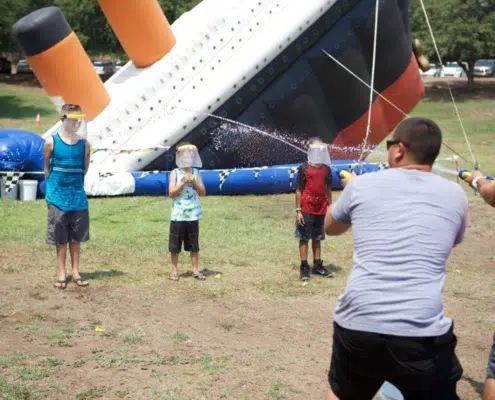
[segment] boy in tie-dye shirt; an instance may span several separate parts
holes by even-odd
[[[177,146],[176,159],[177,168],[170,173],[169,191],[169,195],[173,200],[170,226],[169,241],[169,250],[171,254],[172,270],[169,278],[176,281],[180,279],[177,270],[179,255],[182,248],[182,242],[184,242],[184,250],[190,252],[194,278],[202,280],[207,279],[199,270],[198,264],[199,258],[199,221],[203,214],[200,199],[206,192],[199,170],[202,166],[201,160],[196,146],[188,143],[182,143]]]

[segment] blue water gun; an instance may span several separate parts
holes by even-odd
[[[465,180],[471,176],[471,172],[470,172],[466,170],[462,170],[460,171],[459,171],[458,175],[461,179]],[[489,176],[485,176],[484,179],[485,179],[492,182],[493,183],[495,183],[494,180],[494,178]]]
[[[339,173],[339,177],[342,179],[347,179],[351,177],[351,173],[349,171],[345,170],[341,170]]]

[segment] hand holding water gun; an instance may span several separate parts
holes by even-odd
[[[469,172],[466,170],[463,170],[459,171],[459,177],[464,180],[476,190],[478,191],[480,187],[484,184],[489,182],[494,183],[494,181],[492,177],[488,176],[484,176],[480,171],[476,170]]]
[[[495,207],[495,182],[492,177],[487,176],[483,176],[478,170],[475,170],[471,173],[465,170],[459,172],[459,177],[469,183],[474,189],[475,193],[479,193],[486,203],[487,203],[493,207]]]
[[[346,170],[342,170],[339,172],[339,176],[341,179],[342,184],[344,188],[345,188],[350,181],[354,180],[357,176],[354,171],[350,172]]]

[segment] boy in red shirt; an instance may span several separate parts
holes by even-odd
[[[308,153],[308,161],[299,167],[296,186],[296,210],[297,214],[296,225],[296,238],[300,240],[299,245],[301,262],[300,269],[300,280],[310,280],[310,268],[308,262],[308,242],[312,240],[313,258],[314,262],[312,272],[326,277],[332,277],[333,273],[324,268],[321,258],[321,247],[320,242],[325,239],[324,221],[328,206],[332,200],[331,186],[332,182],[332,174],[330,168],[331,163],[328,146],[316,138],[310,142]]]

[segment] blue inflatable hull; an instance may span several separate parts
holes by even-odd
[[[201,174],[208,195],[258,195],[290,193],[295,191],[298,170],[299,164],[286,165],[267,167],[224,170],[202,170]],[[100,173],[98,178],[91,178],[93,182],[87,187],[96,188],[87,190],[89,196],[111,196],[120,195],[143,196],[167,196],[170,171],[152,171],[150,172],[114,173]],[[341,170],[353,171],[360,175],[366,173],[375,172],[386,168],[386,164],[357,163],[346,161],[334,161],[332,167],[332,189],[337,190],[342,189],[342,184],[339,174]],[[121,189],[115,189],[119,181],[131,181],[131,185],[122,185]],[[45,181],[40,184],[40,194],[45,195]]]

